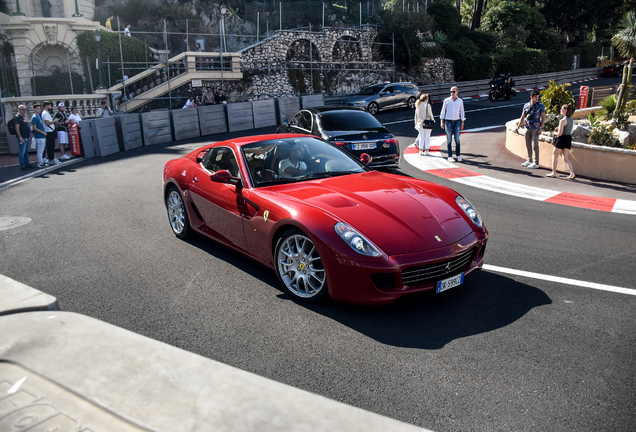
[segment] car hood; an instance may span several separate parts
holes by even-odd
[[[311,205],[329,213],[338,220],[345,222],[358,230],[389,255],[405,254],[440,248],[454,243],[471,233],[473,229],[459,213],[461,211],[454,201],[449,203],[429,191],[417,182],[373,172],[369,172],[319,180],[302,182],[272,187],[272,191],[286,196],[306,205]]]

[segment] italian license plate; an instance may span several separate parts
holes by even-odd
[[[353,146],[353,150],[368,150],[375,149],[376,147],[376,143],[354,143]]]
[[[437,285],[437,293],[440,293],[444,291],[462,284],[464,279],[464,273],[460,274],[452,277],[438,282]]]

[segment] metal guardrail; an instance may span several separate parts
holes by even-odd
[[[591,68],[579,69],[550,73],[529,75],[517,77],[513,77],[516,88],[533,88],[544,87],[548,85],[550,80],[560,84],[585,79],[594,78],[598,77],[603,68],[598,67]],[[454,82],[423,86],[418,87],[421,92],[428,93],[432,101],[442,100],[448,96],[449,90],[452,86],[456,86],[460,89],[460,94],[468,96],[488,94],[490,88],[489,83],[490,79],[462,82]],[[339,104],[354,95],[350,94],[348,95],[325,95],[324,99],[326,104]]]

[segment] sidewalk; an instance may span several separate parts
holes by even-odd
[[[6,155],[0,156],[0,189],[7,187],[7,183],[18,181],[23,178],[33,177],[60,167],[68,166],[69,162],[82,160],[85,158],[78,156],[72,156],[72,158],[64,161],[60,160],[60,165],[51,165],[45,168],[37,168],[37,153],[29,153],[29,161],[34,168],[30,170],[26,171],[21,170],[19,164],[18,156]],[[59,150],[55,150],[55,157],[59,159],[62,154]]]

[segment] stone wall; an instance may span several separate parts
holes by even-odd
[[[412,69],[412,74],[395,71],[393,63],[385,59],[380,52],[381,45],[377,39],[378,33],[375,27],[368,26],[362,29],[326,29],[320,32],[298,31],[281,31],[275,36],[260,42],[241,51],[241,67],[244,77],[241,83],[230,83],[230,94],[243,95],[245,100],[268,99],[274,97],[289,97],[307,93],[318,93],[335,94],[356,92],[366,86],[387,81],[407,81],[422,85],[450,82],[454,81],[453,61],[446,59],[427,59]]]

